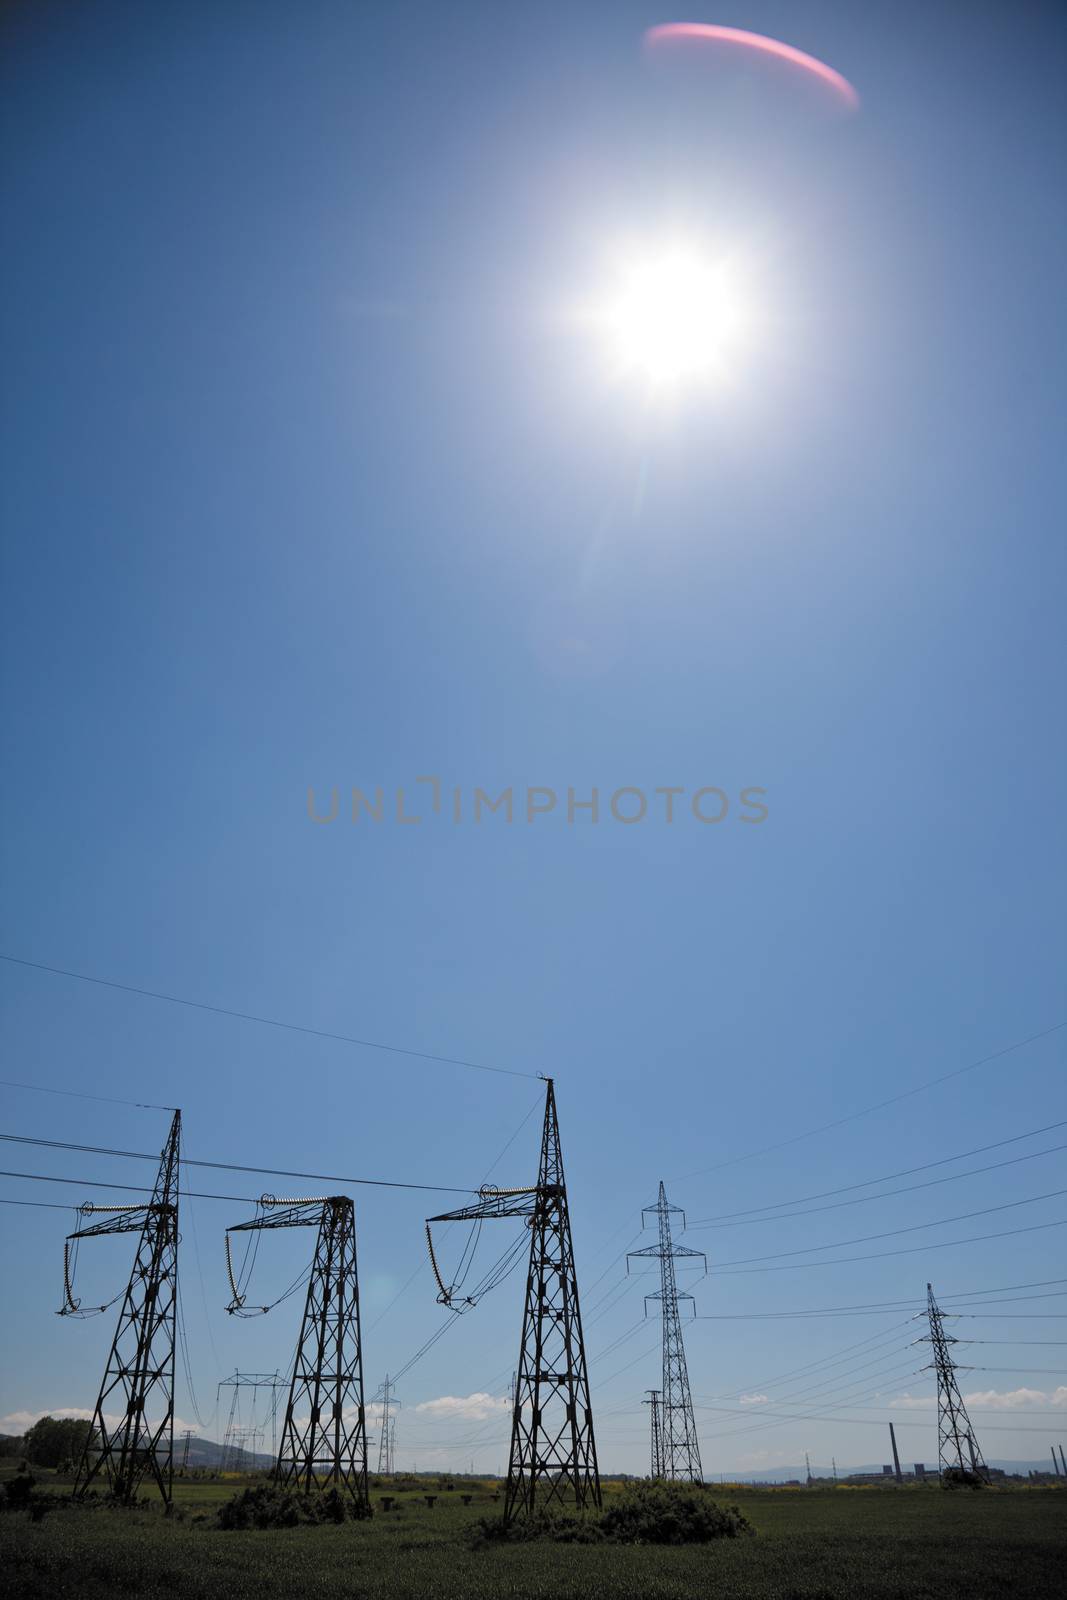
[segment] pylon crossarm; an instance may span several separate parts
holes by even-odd
[[[427,1219],[429,1223],[441,1223],[457,1221],[475,1221],[496,1218],[523,1217],[532,1215],[536,1207],[540,1191],[536,1188],[520,1188],[494,1191],[486,1194],[476,1203]]]
[[[270,1195],[264,1195],[259,1203],[264,1211],[246,1222],[230,1226],[227,1232],[266,1230],[303,1226],[318,1226],[321,1219],[323,1206],[345,1202],[349,1198],[344,1196],[289,1200],[279,1200]]]
[[[705,1252],[678,1245],[672,1244],[671,1252],[674,1258],[701,1258],[705,1264],[705,1272],[707,1268],[707,1258]],[[662,1259],[661,1247],[657,1245],[627,1252],[627,1263],[631,1257],[638,1258]]]
[[[107,1214],[101,1220],[66,1236],[71,1240],[141,1231],[144,1227],[150,1211],[159,1211],[159,1207],[149,1206],[125,1207],[103,1207],[88,1203],[80,1208],[83,1216],[98,1212]],[[168,1206],[163,1209],[173,1211],[174,1207]]]

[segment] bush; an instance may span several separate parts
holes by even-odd
[[[719,1507],[706,1489],[695,1485],[639,1481],[629,1486],[597,1514],[583,1516],[558,1508],[538,1512],[533,1516],[506,1523],[499,1517],[482,1516],[471,1527],[468,1540],[475,1549],[496,1542],[521,1543],[544,1540],[559,1543],[594,1543],[678,1545],[754,1535],[755,1530],[736,1506]]]
[[[304,1495],[273,1484],[262,1484],[247,1488],[222,1505],[218,1512],[219,1527],[228,1530],[279,1528],[342,1522],[359,1515],[359,1509],[348,1496],[335,1488],[323,1492]]]
[[[606,1539],[614,1543],[679,1545],[754,1534],[755,1530],[736,1506],[720,1507],[706,1490],[696,1485],[659,1482],[640,1482],[628,1488],[602,1512],[599,1521]]]

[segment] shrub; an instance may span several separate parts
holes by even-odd
[[[243,1490],[221,1506],[218,1513],[219,1526],[226,1530],[281,1528],[328,1523],[341,1523],[359,1514],[358,1509],[348,1497],[336,1488],[306,1496],[273,1484],[260,1484]]]
[[[736,1506],[719,1506],[705,1489],[696,1485],[638,1481],[628,1487],[598,1514],[583,1516],[561,1509],[543,1510],[530,1517],[506,1523],[498,1517],[483,1516],[472,1523],[468,1540],[475,1549],[496,1542],[521,1543],[529,1542],[645,1544],[678,1545],[754,1535],[755,1530]]]
[[[659,1482],[639,1482],[629,1487],[601,1513],[600,1522],[605,1538],[615,1543],[680,1545],[755,1534],[754,1529],[736,1506],[719,1506],[706,1489],[696,1485]]]

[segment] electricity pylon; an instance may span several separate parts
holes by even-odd
[[[395,1469],[395,1428],[391,1413],[391,1407],[401,1407],[401,1402],[395,1398],[394,1386],[387,1374],[382,1387],[382,1412],[379,1444],[378,1475],[393,1476]]]
[[[253,1391],[252,1404],[252,1419],[254,1423],[258,1404],[258,1391],[263,1388],[270,1391],[269,1417],[271,1428],[271,1456],[277,1458],[277,1415],[278,1391],[286,1386],[276,1370],[273,1374],[245,1373],[235,1369],[233,1376],[218,1382],[216,1392],[216,1405],[218,1405],[223,1387],[230,1387],[234,1390],[226,1432],[223,1441],[222,1470],[225,1470],[229,1435],[240,1422],[240,1390],[247,1387]]]
[[[699,1257],[706,1262],[705,1253],[672,1243],[670,1214],[681,1215],[683,1232],[685,1227],[684,1213],[677,1207],[669,1204],[661,1181],[657,1205],[643,1209],[642,1216],[654,1211],[658,1222],[658,1244],[628,1253],[627,1257],[653,1258],[660,1261],[661,1291],[645,1297],[646,1307],[649,1299],[661,1301],[663,1339],[662,1348],[661,1457],[662,1475],[667,1480],[703,1482],[699,1447],[688,1377],[679,1310],[679,1300],[692,1300],[692,1296],[676,1289],[675,1259]]]
[[[370,1515],[367,1473],[367,1449],[354,1206],[348,1196],[281,1200],[264,1195],[256,1218],[227,1230],[231,1232],[316,1226],[317,1235],[280,1447],[273,1475],[278,1483],[295,1485],[302,1493],[331,1488],[348,1491],[359,1514]],[[240,1311],[244,1302],[230,1274],[234,1298],[229,1309]]]
[[[956,1380],[956,1366],[951,1357],[950,1346],[959,1341],[944,1331],[942,1314],[935,1299],[932,1287],[928,1282],[928,1316],[938,1399],[938,1443],[939,1469],[943,1479],[950,1473],[959,1472],[985,1483],[989,1483],[989,1474],[978,1444]]]
[[[442,1281],[433,1250],[430,1223],[504,1217],[526,1217],[531,1240],[520,1348],[512,1413],[512,1433],[504,1511],[504,1521],[554,1503],[585,1509],[602,1503],[567,1197],[553,1081],[546,1078],[546,1102],[537,1184],[534,1188],[500,1189],[485,1185],[477,1203],[428,1220],[427,1236],[441,1303],[451,1306],[453,1293]]]
[[[114,1501],[132,1504],[145,1477],[151,1476],[168,1508],[173,1496],[173,1429],[177,1291],[180,1111],[175,1110],[150,1202],[137,1206],[82,1206],[82,1214],[107,1213],[107,1219],[71,1233],[68,1241],[134,1231],[139,1234],[138,1246],[91,1424],[76,1475],[74,1494],[81,1497],[102,1474]]]
[[[651,1439],[650,1464],[650,1476],[654,1481],[663,1477],[663,1470],[660,1419],[660,1410],[661,1390],[651,1389],[646,1392],[649,1398],[642,1402],[650,1407]]]

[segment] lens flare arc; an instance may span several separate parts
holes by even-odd
[[[720,25],[690,22],[677,22],[658,25],[646,30],[644,44],[650,48],[666,43],[690,40],[739,46],[771,56],[814,75],[835,92],[851,111],[858,110],[860,102],[858,92],[844,76],[826,63],[794,46],[773,38],[746,30]]]

